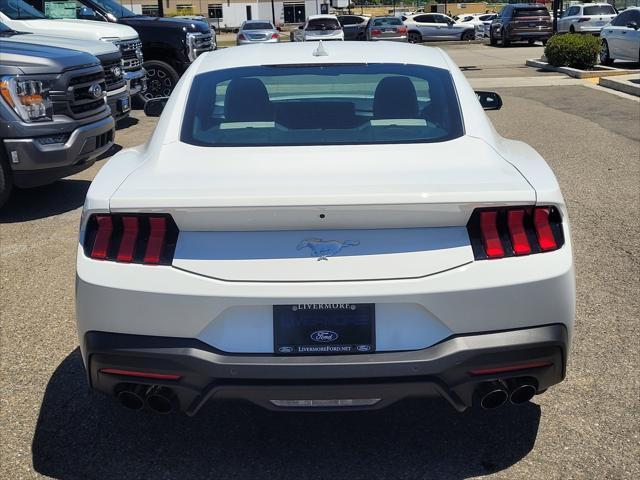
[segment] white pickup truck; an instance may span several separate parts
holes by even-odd
[[[124,72],[124,77],[128,84],[132,96],[142,93],[146,88],[145,72],[142,66],[143,61],[142,46],[137,32],[131,27],[124,25],[104,22],[100,23],[88,20],[66,19],[49,19],[41,12],[23,0],[0,0],[0,21],[14,31],[84,40],[99,40],[113,43],[119,48],[123,58],[121,66]]]

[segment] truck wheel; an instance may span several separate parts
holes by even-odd
[[[145,61],[143,65],[147,73],[147,90],[143,95],[145,99],[149,99],[161,97],[168,97],[179,80],[179,76],[175,69],[170,65],[164,62],[156,60]]]
[[[9,197],[11,193],[13,185],[9,165],[6,159],[5,151],[0,151],[0,209],[5,204]]]

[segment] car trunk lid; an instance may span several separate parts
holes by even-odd
[[[257,148],[203,148],[180,144],[164,145],[159,161],[146,163],[127,178],[111,199],[112,212],[169,212],[181,229],[172,266],[209,277],[235,281],[336,281],[414,278],[441,272],[474,261],[465,225],[474,208],[495,205],[535,204],[535,192],[519,172],[483,141],[465,137],[444,144]]]

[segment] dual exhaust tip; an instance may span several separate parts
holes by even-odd
[[[169,414],[178,409],[179,403],[177,396],[170,388],[159,386],[151,386],[139,384],[121,384],[117,390],[116,396],[121,405],[132,410],[139,410],[143,409],[145,405],[151,410],[159,414]]]
[[[479,399],[480,406],[484,409],[494,409],[502,406],[508,401],[515,405],[519,405],[530,401],[537,392],[537,386],[535,380],[526,378],[524,379],[511,379],[504,382],[489,382],[481,384],[476,391],[477,396]]]

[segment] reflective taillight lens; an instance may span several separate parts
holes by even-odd
[[[88,222],[84,240],[84,250],[86,255],[92,259],[115,261],[127,263],[139,263],[159,265],[170,265],[172,261],[179,231],[171,216],[164,214],[99,214],[91,216]]]
[[[377,36],[381,35],[381,30],[377,29],[372,29],[371,31],[371,35],[373,36]]]
[[[556,207],[536,207],[490,208],[475,210],[467,224],[467,228],[474,254],[475,260],[492,259],[532,254],[556,250],[564,244],[564,237],[560,213]]]

